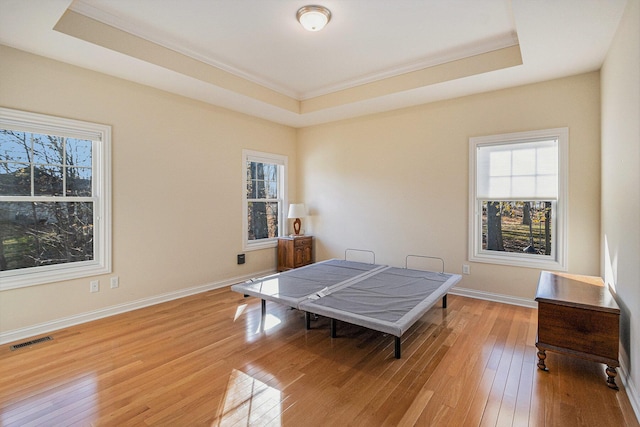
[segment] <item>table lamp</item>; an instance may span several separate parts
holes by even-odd
[[[305,205],[302,203],[298,204],[290,204],[288,214],[289,219],[295,218],[293,225],[294,229],[294,235],[300,235],[301,222],[300,218],[305,217],[306,213]]]

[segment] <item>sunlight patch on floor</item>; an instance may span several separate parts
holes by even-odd
[[[281,323],[281,320],[277,317],[271,314],[267,314],[264,319],[264,322],[260,324],[256,333],[260,333],[266,331],[275,327]]]
[[[237,307],[236,312],[234,318],[234,322],[243,314],[247,306],[247,304],[242,304]]]
[[[272,426],[281,426],[281,392],[274,388],[234,368],[230,374],[221,408],[217,417],[211,426],[244,425],[268,424]]]

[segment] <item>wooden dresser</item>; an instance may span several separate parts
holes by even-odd
[[[288,236],[278,238],[277,251],[277,271],[284,271],[310,264],[313,262],[313,236]]]
[[[607,385],[611,388],[618,390],[615,380],[618,365],[620,308],[600,277],[554,273],[543,271],[540,276],[535,300],[538,302],[538,335],[536,345],[538,349],[538,367],[542,370],[547,370],[545,363],[547,350],[570,355],[606,364]]]

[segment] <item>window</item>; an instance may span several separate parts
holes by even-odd
[[[285,233],[286,222],[284,210],[286,206],[287,158],[283,156],[246,150],[243,150],[243,246],[244,250],[258,249],[276,246],[276,238]]]
[[[470,138],[470,227],[469,260],[474,261],[538,268],[567,270],[567,174],[568,128],[546,130]]]
[[[106,273],[111,271],[110,195],[110,127],[102,125],[0,108],[0,290],[16,288]]]

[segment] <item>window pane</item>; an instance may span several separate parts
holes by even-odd
[[[92,141],[88,140],[81,140],[69,138],[65,141],[66,153],[66,165],[92,167]]]
[[[5,163],[0,163],[0,195],[5,196],[31,196],[30,173],[30,168],[28,164],[7,162]]]
[[[551,255],[552,243],[551,219],[553,215],[551,201],[537,201],[533,202],[517,201],[488,201],[482,203],[482,250],[545,255]]]
[[[87,202],[65,203],[0,202],[0,242],[4,256],[0,258],[0,270],[10,270],[90,260],[94,259],[93,240],[93,203]]]
[[[274,164],[255,162],[250,162],[247,183],[247,194],[249,199],[278,199],[278,165]]]
[[[252,162],[247,162],[246,168],[247,178],[247,197],[248,199],[255,198],[255,193],[254,182],[252,179],[253,175],[254,163]]]
[[[271,199],[277,199],[278,197],[277,181],[265,181],[266,198]]]
[[[63,194],[62,166],[41,166],[39,165],[34,167],[34,195],[39,196],[43,195],[52,196],[58,196]]]
[[[517,176],[531,176],[536,174],[536,150],[532,148],[528,149],[515,150],[512,152],[513,162],[513,166],[512,175]]]
[[[66,179],[66,196],[72,196],[88,197],[92,196],[92,172],[91,168],[75,167],[67,167],[66,170],[67,174]]]
[[[248,240],[255,240],[260,239],[273,238],[278,236],[278,202],[248,202]]]
[[[273,181],[277,180],[277,165],[273,164],[272,164],[263,163],[264,173],[264,179],[269,181]]]
[[[541,200],[557,199],[558,195],[558,154],[559,148],[558,141],[554,139],[529,142],[498,144],[478,145],[476,153],[476,197],[484,199],[503,200],[508,198],[514,200],[534,198]]]
[[[62,165],[64,160],[63,151],[63,138],[50,135],[32,134],[33,142],[33,149],[34,163],[41,164],[49,164]]]
[[[23,132],[18,132],[2,129],[0,132],[0,160],[19,162],[30,162],[30,140],[27,139],[27,134]]]

